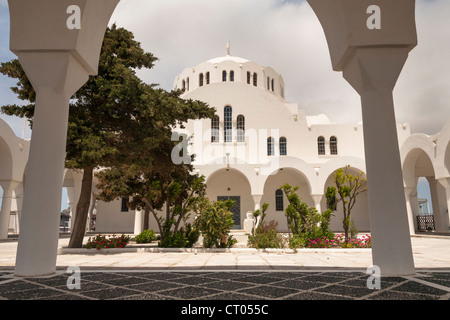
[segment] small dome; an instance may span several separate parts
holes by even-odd
[[[238,63],[246,63],[251,61],[243,58],[227,55],[228,56],[219,57],[212,59],[208,60],[207,63],[216,64],[216,63],[220,63],[226,61],[232,61]]]
[[[281,75],[269,67],[262,67],[253,61],[243,58],[230,55],[230,44],[228,43],[226,49],[226,55],[221,57],[217,57],[209,60],[194,67],[187,68],[175,78],[173,89],[181,89],[187,92],[192,91],[210,84],[216,84],[225,83],[228,85],[231,83],[242,85],[243,84],[260,88],[272,93],[283,99],[284,99],[284,83]]]

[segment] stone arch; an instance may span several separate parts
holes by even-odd
[[[430,169],[434,170],[433,171],[432,175],[435,176],[437,169],[435,165],[436,163],[430,159],[435,159],[435,145],[429,136],[422,134],[413,134],[405,141],[401,149],[401,155],[403,174],[404,183],[405,187],[415,187],[417,183],[416,178],[416,167],[418,159],[425,154],[430,161],[431,165]]]
[[[436,174],[437,178],[450,178],[450,120],[448,120],[439,134],[438,134],[432,138],[434,145],[435,143],[436,155]]]
[[[235,201],[235,205],[232,210],[235,214],[235,228],[242,228],[248,212],[252,212],[254,207],[254,203],[252,195],[252,190],[251,185],[246,175],[238,169],[234,168],[220,168],[209,174],[206,180],[206,196],[212,201],[231,199]]]
[[[2,119],[0,119],[0,184],[2,188],[2,205],[0,215],[0,239],[7,237],[8,233],[11,211],[14,207],[17,214],[21,209],[22,193],[19,187],[23,184],[24,172],[29,150],[29,141],[27,141],[17,137],[7,123]],[[15,203],[12,203],[13,198],[16,198]],[[19,223],[19,219],[15,220]]]
[[[355,226],[359,232],[370,232],[369,206],[368,205],[368,192],[366,191],[358,196],[356,203],[351,212],[351,216]],[[343,232],[343,213],[342,202],[339,202],[337,206],[337,210],[334,212],[330,222],[330,230],[337,232]],[[323,191],[325,195],[328,186],[334,186],[333,177],[335,172],[340,168],[344,168],[345,166],[340,167],[331,172],[328,176],[324,184],[324,188]],[[364,172],[360,166],[356,167],[351,165],[348,169],[350,173],[354,175],[358,175]],[[327,209],[326,197],[324,196],[321,202],[321,207],[323,211]],[[365,173],[363,176],[365,177]]]
[[[347,157],[343,157],[335,158],[321,165],[316,167],[316,171],[318,178],[317,190],[316,193],[318,194],[322,194],[326,188],[324,188],[328,179],[334,172],[340,168],[343,168],[347,166],[360,170],[361,172],[365,172],[366,169],[365,164],[365,160],[361,158],[353,157]]]
[[[13,161],[12,156],[9,145],[5,141],[1,136],[0,139],[0,180],[1,194],[2,198],[1,200],[0,223],[0,239],[5,239],[8,237],[8,233],[10,221],[11,202],[12,194],[12,190],[10,190],[10,186],[12,182],[13,170]]]
[[[298,158],[289,156],[283,156],[281,157],[271,157],[272,162],[269,167],[264,168],[265,175],[264,176],[264,181],[261,182],[263,186],[270,177],[277,174],[281,170],[288,168],[298,173],[302,174],[305,178],[307,185],[310,194],[317,190],[317,185],[316,172],[314,166]]]
[[[450,177],[450,141],[447,141],[444,154],[443,161],[444,170],[445,177]]]
[[[9,181],[13,179],[13,158],[12,153],[10,147],[3,137],[0,136],[0,180],[3,181]]]
[[[281,210],[277,210],[276,201],[276,191],[280,189],[283,185],[288,184],[294,187],[299,186],[297,193],[301,199],[311,207],[315,207],[315,202],[311,194],[311,183],[306,174],[297,168],[293,167],[281,167],[281,168],[269,176],[267,178],[264,183],[263,195],[261,200],[261,204],[265,203],[269,203],[267,221],[275,220],[278,224],[278,232],[288,232],[288,227],[284,211],[289,204],[286,195],[283,196],[283,206]]]
[[[448,231],[448,211],[445,187],[438,181],[436,172],[437,167],[434,158],[434,146],[430,140],[428,145],[422,146],[419,144],[417,148],[412,148],[405,156],[403,164],[403,173],[405,185],[405,194],[407,202],[411,232],[418,229],[417,220],[417,216],[421,214],[419,210],[419,201],[417,189],[419,178],[424,177],[428,182],[430,188],[431,200],[430,207],[433,213],[436,230],[441,231]]]
[[[225,154],[221,157],[217,157],[204,165],[195,166],[195,168],[199,174],[205,176],[206,180],[212,175],[221,169],[234,169],[239,171],[246,179],[250,185],[252,194],[258,193],[259,178],[257,174],[256,166],[250,164],[241,158],[234,156],[227,157]]]

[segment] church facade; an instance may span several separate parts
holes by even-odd
[[[254,222],[252,213],[265,203],[269,204],[267,221],[274,220],[278,223],[278,231],[287,232],[288,228],[284,211],[289,203],[279,188],[286,183],[299,187],[298,193],[302,200],[319,211],[326,209],[325,191],[332,184],[332,177],[337,169],[348,166],[353,174],[365,173],[363,128],[361,123],[353,125],[331,123],[326,115],[307,116],[298,104],[286,101],[284,96],[285,86],[282,76],[270,67],[263,67],[252,61],[231,55],[227,47],[227,55],[209,60],[194,67],[186,68],[175,79],[173,88],[184,90],[183,98],[203,101],[216,108],[216,115],[211,119],[196,120],[188,122],[185,129],[179,131],[193,137],[189,144],[189,153],[197,155],[194,163],[195,171],[206,177],[207,195],[211,200],[235,200],[233,209],[235,229],[251,230]],[[438,224],[437,230],[448,232],[449,221],[447,209],[449,196],[447,158],[436,159],[436,146],[430,146],[430,137],[425,135],[412,135],[408,124],[397,124],[397,133],[404,163],[405,186],[411,233],[418,229],[417,218],[418,213],[417,182],[421,175],[429,180]],[[96,232],[128,232],[139,233],[142,228],[142,213],[127,210],[123,199],[110,203],[96,202]],[[362,232],[370,232],[367,192],[361,194],[352,212],[352,216],[357,229]],[[342,209],[338,207],[331,221],[331,230],[338,232],[342,231]],[[447,155],[448,133],[441,133],[443,142],[439,139],[440,146],[445,146],[443,153]],[[151,228],[157,230],[156,221],[151,221]]]

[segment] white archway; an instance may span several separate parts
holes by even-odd
[[[368,193],[364,192],[359,195],[355,204],[351,212],[351,216],[355,226],[359,232],[370,232],[370,222],[368,200]],[[342,204],[341,202],[337,204],[337,209],[334,213],[330,221],[330,227],[331,231],[336,232],[343,232],[343,211]],[[345,167],[340,167],[333,171],[328,177],[324,185],[324,193],[326,193],[327,188],[334,185],[333,179],[336,171],[337,170]],[[364,172],[361,167],[354,167],[350,165],[348,172],[353,175],[358,175]],[[326,199],[327,198],[323,197],[322,202],[322,208],[326,209]],[[362,176],[366,178],[365,174]]]
[[[308,206],[315,207],[316,203],[314,198],[311,193],[311,183],[306,174],[305,174],[297,168],[289,167],[281,167],[278,171],[267,178],[264,185],[264,192],[261,200],[261,204],[265,203],[269,204],[266,221],[268,222],[272,220],[278,221],[278,226],[277,230],[280,232],[289,232],[285,214],[285,210],[289,203],[287,197],[282,192],[282,196],[277,205],[277,191],[280,190],[283,185],[288,184],[294,187],[299,187],[297,193],[302,201],[304,201]]]
[[[248,212],[253,212],[255,205],[251,190],[251,186],[249,181],[245,174],[243,174],[240,170],[233,168],[222,168],[215,171],[208,176],[206,180],[206,196],[212,201],[225,200],[230,199],[236,202],[232,210],[234,214],[235,224],[235,228],[242,229],[244,225],[244,221]]]
[[[403,175],[405,188],[405,193],[410,224],[410,232],[413,233],[420,228],[417,217],[421,215],[419,209],[419,201],[417,189],[419,177],[426,178],[430,186],[431,202],[430,206],[433,213],[435,227],[437,231],[448,232],[449,223],[448,220],[448,208],[446,196],[446,187],[437,176],[442,175],[443,167],[438,164],[436,160],[436,144],[432,137],[422,134],[415,134],[408,138],[402,148]]]
[[[7,123],[2,119],[0,119],[0,185],[2,189],[2,202],[0,216],[0,239],[7,239],[9,230],[11,213],[15,221],[11,221],[15,231],[19,230],[20,221],[23,196],[23,184],[25,173],[25,169],[29,151],[29,141],[17,137]]]

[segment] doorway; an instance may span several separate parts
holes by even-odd
[[[240,212],[241,211],[240,206],[241,208],[240,201],[240,196],[218,196],[217,199],[219,201],[225,201],[230,200],[234,201],[234,204],[230,211],[233,213],[234,227],[233,225],[232,229],[241,229],[241,225]]]

